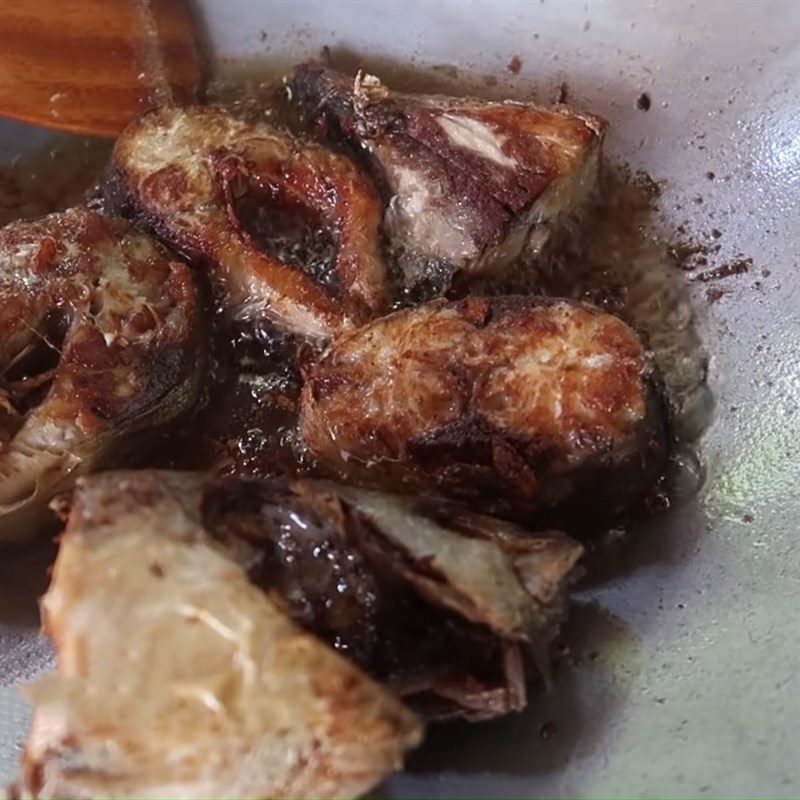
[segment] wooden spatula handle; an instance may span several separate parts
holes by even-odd
[[[194,24],[186,3],[181,0],[0,0],[0,115],[48,127],[101,136],[114,136],[135,116],[150,106],[170,100],[181,103],[194,101],[203,81],[203,69]]]

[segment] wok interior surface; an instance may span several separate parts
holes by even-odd
[[[700,446],[706,481],[698,494],[644,526],[609,578],[575,592],[566,637],[570,652],[558,666],[554,689],[533,694],[528,712],[485,725],[435,728],[404,774],[393,777],[379,794],[392,797],[507,796],[796,796],[800,788],[797,754],[800,743],[800,652],[798,548],[800,457],[800,289],[798,217],[800,94],[797,4],[783,2],[752,4],[508,3],[265,3],[208,1],[200,4],[221,73],[239,68],[226,58],[250,59],[272,73],[330,47],[335,59],[370,68],[388,81],[400,72],[406,88],[475,91],[485,96],[538,97],[545,101],[566,90],[571,103],[609,118],[608,157],[663,182],[658,207],[666,230],[684,229],[696,239],[719,241],[719,263],[745,263],[741,272],[709,281],[675,278],[688,284],[698,332],[710,356],[709,383],[716,400],[713,418]],[[43,590],[53,547],[45,542],[3,556],[0,574],[0,786],[13,776],[27,723],[25,707],[12,687],[50,664],[49,650],[38,638],[35,599]],[[21,151],[57,147],[65,139],[4,122],[0,126],[0,163],[9,164]]]

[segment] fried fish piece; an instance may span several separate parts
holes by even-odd
[[[529,297],[473,298],[455,302],[436,301],[418,308],[400,311],[335,339],[321,357],[306,364],[300,407],[300,431],[312,455],[330,472],[349,481],[399,492],[442,492],[490,513],[525,520],[535,511],[558,505],[575,495],[602,508],[622,506],[654,480],[667,454],[664,408],[653,360],[635,333],[619,319],[590,305],[566,300]]]
[[[238,552],[255,582],[280,601],[290,615],[396,691],[415,708],[431,718],[489,719],[526,707],[526,679],[548,674],[550,645],[566,612],[566,591],[583,548],[558,532],[525,533],[512,524],[474,513],[441,499],[425,500],[353,488],[324,481],[286,481],[234,477],[203,482],[203,525],[211,534]]]
[[[136,473],[107,473],[80,480],[43,606],[45,628],[55,644],[59,674],[42,677],[24,691],[35,708],[21,776],[11,796],[30,798],[190,797],[195,798],[342,798],[360,796],[400,765],[405,751],[419,743],[422,729],[412,712],[352,664],[293,623],[247,576],[231,549],[207,534],[202,525],[202,476],[143,471]]]
[[[267,123],[240,120],[221,107],[163,108],[147,113],[130,124],[117,140],[105,192],[107,207],[136,218],[149,229],[197,263],[206,266],[223,303],[234,317],[249,319],[270,318],[289,331],[320,339],[379,314],[385,307],[385,279],[379,237],[381,206],[370,185],[348,158],[311,143],[304,143]],[[278,214],[295,222],[307,216],[316,236],[333,240],[335,253],[329,265],[324,257],[310,269],[307,259],[293,259],[283,246],[278,253],[261,247],[255,233],[248,228],[247,217],[267,224]]]
[[[149,237],[133,229],[128,222],[77,208],[35,220],[12,223],[0,231],[0,543],[35,532],[47,518],[47,503],[56,492],[69,488],[77,474],[119,462],[145,433],[178,417],[196,402],[205,342],[199,322],[197,291],[190,270]]]
[[[546,108],[531,103],[501,102],[433,95],[403,94],[391,91],[374,76],[360,73],[354,78],[315,62],[297,67],[288,80],[293,102],[303,109],[326,140],[347,142],[361,155],[388,202],[385,218],[386,229],[400,255],[407,285],[424,280],[433,263],[439,271],[447,270],[451,280],[469,281],[510,272],[524,250],[535,256],[542,252],[553,232],[581,211],[598,183],[600,155],[606,123],[597,116],[575,113],[562,105]]]

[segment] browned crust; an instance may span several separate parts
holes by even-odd
[[[592,306],[553,299],[512,297],[432,303],[419,309],[401,311],[336,340],[317,363],[307,365],[301,401],[301,429],[307,445],[322,465],[349,479],[402,491],[443,491],[492,512],[521,518],[602,482],[610,504],[653,479],[666,454],[663,405],[653,364],[635,334],[621,321]],[[566,366],[553,370],[536,362],[551,353]]]
[[[49,453],[72,471],[85,471],[126,458],[134,436],[176,418],[194,404],[205,350],[196,286],[190,270],[154,241],[120,218],[105,217],[84,209],[73,209],[30,222],[16,222],[0,231],[0,399],[0,473],[20,483],[15,492],[31,491],[31,504],[44,508],[50,495],[49,487],[64,478],[58,466],[49,474],[20,477],[20,453]],[[0,505],[16,502],[5,497]]]
[[[124,221],[77,209],[30,222],[14,223],[0,231],[0,333],[6,343],[54,308],[75,318],[64,339],[50,399],[73,403],[71,412],[84,419],[88,430],[123,424],[140,416],[191,377],[198,365],[199,329],[197,292],[189,269]],[[102,306],[104,291],[114,292],[117,277],[109,268],[113,260],[120,259],[120,278],[132,282],[142,302],[130,308],[115,310],[107,332],[96,323],[93,304]],[[131,379],[130,372],[140,381],[136,392],[120,393],[121,381]],[[22,264],[12,253],[35,250]],[[133,252],[141,247],[143,258]]]
[[[106,191],[109,206],[133,218],[207,269],[233,314],[266,314],[292,330],[321,337],[379,314],[386,305],[385,279],[379,240],[381,209],[375,194],[349,159],[312,144],[306,144],[264,123],[246,123],[234,119],[222,108],[160,109],[137,119],[118,138]],[[235,203],[244,193],[256,198],[279,191],[316,212],[338,238],[335,268],[342,290],[335,297],[308,275],[259,250],[240,225]]]

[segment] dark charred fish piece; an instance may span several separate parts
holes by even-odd
[[[306,365],[299,424],[305,443],[322,466],[342,480],[404,493],[439,492],[490,513],[526,521],[534,511],[551,508],[577,495],[605,510],[625,505],[633,496],[652,485],[667,454],[664,410],[653,360],[635,333],[621,320],[593,306],[565,300],[528,297],[474,298],[405,309],[337,338],[319,358]]]
[[[466,281],[512,272],[521,253],[536,256],[542,253],[553,232],[582,210],[597,183],[601,147],[606,123],[598,117],[576,113],[563,106],[544,108],[531,103],[499,102],[442,96],[401,94],[391,91],[374,76],[360,73],[354,78],[317,63],[300,65],[288,79],[291,97],[328,141],[347,142],[364,160],[388,202],[385,218],[386,230],[399,253],[407,285],[421,282],[432,264],[445,264],[455,279]]]
[[[203,483],[202,519],[205,527],[247,566],[253,580],[285,607],[292,617],[390,686],[427,717],[485,719],[522,709],[526,703],[526,675],[548,672],[550,644],[566,612],[566,589],[582,548],[564,535],[550,532],[526,535],[516,527],[439,500],[422,501],[318,481],[280,481],[230,477]]]
[[[321,339],[380,314],[385,305],[384,270],[379,247],[380,203],[369,185],[349,159],[317,145],[300,141],[264,122],[241,121],[222,108],[161,108],[133,121],[117,141],[105,194],[109,208],[135,218],[169,244],[208,268],[212,281],[231,316],[246,319],[270,318],[288,331]],[[332,263],[308,263],[312,257],[294,258],[285,246],[271,252],[260,245],[255,228],[272,225],[278,216],[296,225],[306,216],[314,230],[311,238],[324,238],[323,250],[333,243]]]
[[[127,221],[74,208],[36,221],[15,222],[0,231],[0,542],[35,532],[47,518],[47,503],[56,492],[68,489],[78,474],[109,465],[120,464],[141,435],[178,417],[196,402],[205,346],[198,315],[198,298],[191,271],[149,237],[133,229]]]

